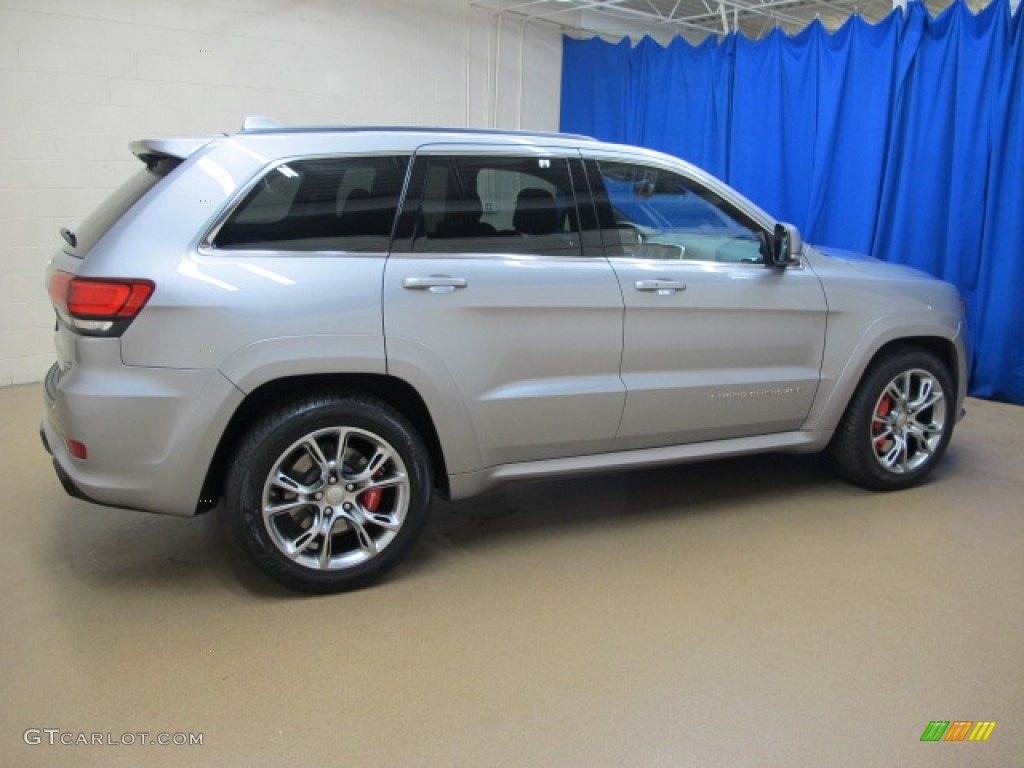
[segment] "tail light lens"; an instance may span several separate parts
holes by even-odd
[[[120,335],[143,308],[155,290],[155,283],[149,280],[139,279],[101,278],[78,277],[65,272],[57,271],[52,274],[48,287],[50,296],[62,320],[74,330],[85,335],[114,336]]]

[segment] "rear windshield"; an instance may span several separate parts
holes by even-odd
[[[85,257],[104,234],[134,205],[163,178],[182,162],[179,158],[161,157],[149,161],[144,169],[139,170],[114,191],[107,199],[74,230],[76,241],[75,247],[64,247],[71,255]]]

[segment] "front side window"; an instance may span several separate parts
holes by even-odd
[[[274,167],[259,180],[225,222],[212,241],[215,248],[307,252],[316,251],[383,252],[388,251],[394,221],[408,162],[407,157],[351,157],[292,161]]]
[[[597,165],[614,217],[613,229],[605,229],[614,246],[620,247],[623,254],[640,258],[675,259],[740,263],[764,263],[761,251],[761,227],[748,216],[707,188],[681,175],[660,168],[601,160]]]
[[[558,158],[518,157],[432,156],[425,159],[428,164],[412,248],[416,252],[447,253],[504,253],[576,256],[581,254],[578,221],[567,160]]]

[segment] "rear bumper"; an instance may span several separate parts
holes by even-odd
[[[183,370],[109,366],[99,369],[75,366],[63,374],[51,370],[44,385],[45,413],[40,430],[45,449],[51,453],[58,478],[68,495],[98,504],[187,517],[195,514],[208,468],[228,420],[244,396],[218,372],[210,370]],[[84,443],[89,453],[85,460],[70,456],[64,439],[68,438]]]
[[[54,469],[63,488],[69,496],[87,501],[93,501],[89,498],[77,486],[58,461],[54,457],[53,462]],[[53,457],[53,450],[51,449],[44,425],[40,425],[40,436],[44,449]]]

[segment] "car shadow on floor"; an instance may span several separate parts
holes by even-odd
[[[631,527],[647,522],[718,514],[754,503],[761,505],[787,496],[800,497],[821,493],[868,494],[843,483],[830,472],[826,459],[818,455],[770,454],[623,472],[511,484],[475,498],[448,503],[438,497],[422,539],[390,579],[415,578],[418,571],[441,569],[453,551],[484,549],[514,540],[516,546],[529,546],[532,540],[618,526]],[[178,518],[97,507],[76,500],[62,499],[58,513],[74,523],[54,526],[53,557],[63,554],[68,575],[98,587],[137,590],[189,590],[211,585],[264,598],[289,598],[297,594],[275,583],[248,560],[230,533],[221,506],[197,518]]]
[[[766,454],[616,473],[609,473],[509,484],[476,498],[450,502],[438,499],[423,539],[439,550],[466,549],[489,546],[505,539],[515,538],[529,545],[530,538],[544,539],[578,530],[635,526],[643,523],[718,514],[737,507],[766,504],[789,496],[805,498],[824,493],[867,495],[871,493],[846,485],[833,474],[824,455]],[[410,568],[421,558],[434,557],[421,545],[409,556]]]

